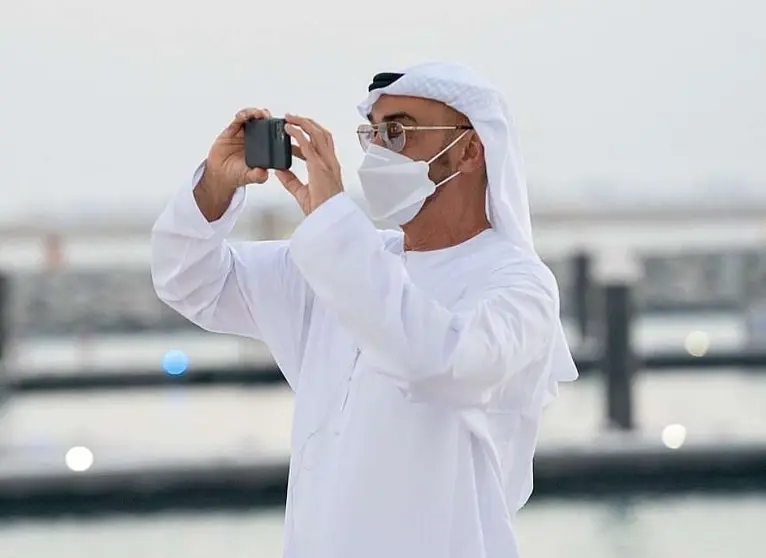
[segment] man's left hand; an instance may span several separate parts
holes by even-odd
[[[309,118],[286,114],[285,132],[291,136],[297,145],[293,145],[293,154],[306,162],[309,182],[303,183],[291,170],[278,170],[274,173],[286,189],[295,197],[304,213],[308,215],[330,198],[343,191],[340,165],[336,157],[334,144],[331,133]]]

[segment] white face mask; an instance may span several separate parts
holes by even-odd
[[[437,188],[460,174],[459,170],[436,184],[428,176],[430,164],[450,149],[470,130],[466,130],[441,151],[428,161],[415,161],[405,156],[375,144],[371,144],[358,171],[359,179],[373,219],[392,222],[398,225],[404,225],[413,219],[421,209],[426,199],[434,193]]]

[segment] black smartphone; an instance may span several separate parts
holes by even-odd
[[[292,158],[291,138],[285,131],[285,120],[278,118],[267,118],[265,119],[251,119],[244,123],[244,138],[245,162],[249,168],[256,168],[285,170],[291,168]]]

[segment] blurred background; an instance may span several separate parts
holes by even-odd
[[[762,532],[766,519],[766,33],[766,5],[757,0],[532,0],[362,3],[340,0],[304,3],[184,0],[109,2],[90,0],[5,2],[0,13],[0,309],[0,557],[280,557],[292,399],[265,347],[248,340],[202,332],[157,302],[148,268],[150,226],[171,196],[188,181],[216,135],[244,105],[310,115],[333,131],[349,192],[359,198],[355,170],[362,157],[354,132],[359,119],[356,109],[373,74],[436,58],[465,62],[489,76],[507,95],[520,127],[538,248],[560,280],[565,325],[582,374],[545,415],[536,465],[536,492],[516,523],[524,558],[763,557]],[[248,208],[234,236],[255,239],[289,237],[301,214],[277,183],[250,188]]]

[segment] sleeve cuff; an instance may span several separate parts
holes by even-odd
[[[193,191],[201,179],[205,168],[206,161],[203,161],[196,169],[189,184],[182,189],[171,202],[164,215],[168,220],[161,218],[157,223],[156,227],[162,228],[163,222],[169,224],[174,232],[182,232],[178,229],[183,229],[183,235],[201,239],[208,239],[216,237],[224,237],[229,235],[233,229],[237,219],[244,210],[246,198],[246,188],[241,187],[236,190],[229,206],[219,220],[209,223],[200,210],[194,197]]]
[[[358,206],[343,192],[334,196],[323,203],[310,214],[303,221],[295,230],[291,239],[291,250],[300,253],[305,251],[309,254],[317,241],[323,242],[322,237],[339,222],[361,211]]]

